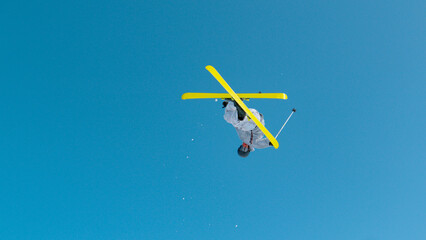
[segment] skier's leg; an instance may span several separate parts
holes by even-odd
[[[234,104],[234,102],[231,102],[229,103],[225,101],[223,104],[225,108],[225,112],[224,117],[225,121],[226,121],[234,126],[234,127],[239,124],[238,115],[237,109]]]
[[[238,118],[240,121],[244,120],[245,116],[246,116],[246,112],[240,107],[236,101],[233,101],[235,106],[236,106],[238,114]]]

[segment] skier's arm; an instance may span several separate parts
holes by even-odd
[[[272,146],[268,143],[270,143],[269,139],[265,138],[263,133],[259,128],[255,128],[252,132],[253,133],[252,144],[251,144],[254,148],[263,149],[261,148],[266,148]],[[263,117],[261,121],[263,125],[264,123]]]
[[[262,139],[258,139],[254,140],[252,145],[254,148],[261,149],[265,148],[270,147],[269,143],[270,141],[266,138],[260,138]]]

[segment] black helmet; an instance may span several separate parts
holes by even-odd
[[[244,158],[248,156],[250,152],[250,148],[248,144],[243,143],[240,147],[239,145],[238,151],[237,151],[239,156]]]

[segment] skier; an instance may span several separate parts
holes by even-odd
[[[264,134],[256,125],[252,120],[249,120],[244,111],[235,101],[231,101],[227,99],[223,103],[223,107],[225,110],[224,118],[226,121],[234,126],[240,139],[241,139],[243,143],[238,149],[238,155],[242,157],[246,157],[256,148],[263,149],[261,148],[266,148],[272,145],[267,138],[263,138]],[[263,115],[255,109],[249,109],[258,120],[264,125]]]

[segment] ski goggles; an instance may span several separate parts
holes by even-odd
[[[249,152],[250,150],[250,148],[248,144],[244,143],[240,146],[240,150],[244,152]]]

